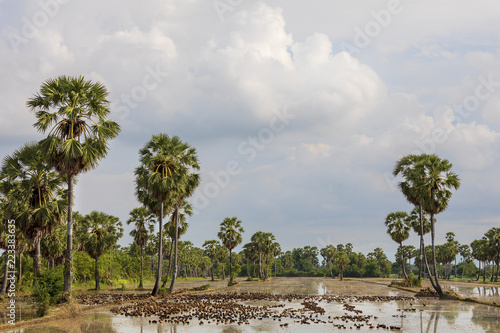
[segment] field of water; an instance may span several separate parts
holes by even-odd
[[[197,296],[196,300],[178,298],[175,306],[168,302],[159,304],[160,308],[167,306],[179,307],[183,304],[198,310],[203,310],[208,319],[200,319],[193,315],[188,323],[174,323],[167,320],[161,321],[157,315],[145,316],[136,316],[112,313],[110,306],[85,311],[83,316],[19,329],[11,332],[35,333],[78,332],[124,332],[269,332],[327,332],[344,330],[362,332],[392,331],[416,332],[500,332],[500,308],[475,303],[427,298],[416,299],[411,292],[387,287],[388,281],[379,279],[354,280],[341,280],[328,278],[277,278],[266,282],[249,282],[239,279],[239,285],[229,288],[225,287],[225,282],[219,281],[210,284],[215,290],[215,296]],[[473,285],[466,283],[443,282],[444,288],[449,288],[466,297],[473,297],[492,302],[500,301],[498,286]],[[239,307],[256,314],[254,319],[229,321],[212,319],[217,308],[223,308],[236,318]],[[246,299],[239,299],[235,296],[226,296],[228,292],[270,294],[269,298],[256,300]],[[179,281],[178,288],[190,288],[211,282],[207,280]],[[207,304],[216,304],[214,308],[206,310]],[[281,295],[297,295],[284,299]],[[179,313],[176,320],[183,317]],[[29,311],[27,306],[23,311]]]

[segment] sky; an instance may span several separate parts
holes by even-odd
[[[447,210],[437,216],[436,243],[445,243],[445,234],[452,230],[460,243],[469,244],[491,228],[500,226],[500,19],[500,8],[495,1],[444,0],[440,1],[414,0],[305,1],[291,0],[151,0],[144,2],[127,0],[87,1],[67,0],[0,0],[0,101],[0,156],[8,155],[28,141],[44,138],[32,127],[36,117],[26,108],[26,101],[36,93],[45,80],[61,75],[80,76],[103,83],[109,91],[110,117],[121,125],[121,134],[110,143],[109,155],[95,169],[78,177],[74,208],[84,214],[96,209],[119,217],[126,228],[121,246],[132,242],[126,222],[131,210],[140,205],[134,194],[134,169],[139,165],[138,152],[155,133],[175,134],[198,150],[202,182],[191,201],[196,213],[189,219],[190,228],[183,238],[200,247],[206,239],[216,239],[223,218],[237,216],[244,228],[242,247],[256,231],[272,232],[283,249],[353,243],[354,251],[366,254],[380,246],[393,261],[397,246],[386,233],[385,220],[388,213],[412,209],[397,188],[398,180],[390,175],[396,161],[407,154],[434,153],[449,160],[462,182],[459,190],[454,193]],[[418,245],[418,237],[413,233],[405,244]]]

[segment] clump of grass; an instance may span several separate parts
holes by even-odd
[[[207,284],[197,287],[192,288],[193,291],[203,291],[207,290],[211,288],[211,285],[210,284]]]

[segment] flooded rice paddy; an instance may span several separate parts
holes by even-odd
[[[327,278],[277,278],[266,282],[248,282],[240,279],[238,285],[227,289],[223,281],[180,281],[179,288],[190,288],[209,283],[216,290],[209,295],[195,294],[167,300],[138,300],[120,306],[112,305],[95,309],[89,309],[84,316],[20,329],[12,332],[32,333],[79,332],[124,332],[273,332],[320,332],[343,331],[370,332],[398,331],[407,332],[500,332],[500,308],[475,303],[424,298],[416,299],[411,292],[387,287],[388,280],[342,280]],[[444,288],[449,288],[466,297],[475,297],[491,301],[498,299],[498,287],[469,285],[465,283],[448,284],[443,282]]]

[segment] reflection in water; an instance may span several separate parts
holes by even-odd
[[[318,286],[317,290],[317,294],[320,295],[326,295],[327,291],[326,286],[324,286],[324,285],[320,283]]]
[[[490,333],[499,332],[500,324],[500,308],[496,307],[489,307],[486,316],[483,308],[479,307],[472,307],[472,317],[471,321],[477,325],[483,328],[484,332]]]
[[[453,331],[470,332],[497,332],[500,325],[500,309],[477,304],[433,299],[397,300],[386,302],[368,301],[360,302],[353,299],[345,301],[361,311],[361,315],[370,315],[379,317],[371,323],[400,326],[404,332],[449,332]],[[23,333],[60,333],[86,332],[95,333],[113,332],[120,333],[136,333],[221,332],[332,332],[332,323],[304,325],[285,318],[280,321],[269,318],[250,321],[250,325],[218,325],[214,323],[201,325],[195,317],[189,325],[153,324],[149,323],[150,317],[113,316],[109,311],[101,308],[80,318],[46,324],[23,330]],[[353,295],[357,292],[363,295],[410,295],[402,291],[372,284],[365,285],[361,282],[349,281],[340,282],[333,279],[281,279],[277,278],[270,283],[241,283],[238,287],[240,292],[249,292],[263,291],[280,294],[299,293],[309,293],[326,312],[318,317],[328,323],[328,316],[343,316],[346,311],[341,303],[334,302],[328,303],[326,299],[338,294]],[[491,293],[498,293],[498,287],[481,287],[480,291],[476,288],[469,288],[469,292],[482,293],[491,288]],[[303,308],[300,301],[284,302],[286,308],[298,309]],[[361,332],[374,332],[379,330],[370,330],[366,326],[359,329],[352,327],[352,331]],[[258,302],[248,302],[247,305],[263,306]],[[288,324],[287,328],[279,326],[284,323]],[[346,331],[351,331],[348,325]],[[23,316],[27,309],[23,309]],[[276,310],[282,311],[284,307]]]

